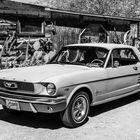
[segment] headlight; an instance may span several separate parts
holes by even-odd
[[[54,84],[52,83],[42,83],[42,85],[46,87],[46,90],[48,94],[52,96],[53,95],[55,94],[56,88]]]

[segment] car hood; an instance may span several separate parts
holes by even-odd
[[[15,68],[3,70],[0,71],[0,79],[12,80],[19,81],[31,82],[34,83],[43,81],[49,79],[53,79],[51,78],[70,74],[75,73],[82,71],[84,71],[89,68],[85,66],[73,65],[68,65],[52,64],[46,64],[48,65],[37,66],[25,67],[19,68]]]

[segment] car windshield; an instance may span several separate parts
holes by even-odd
[[[68,47],[63,47],[57,55],[52,59],[50,63],[60,63],[65,64],[82,65],[86,65],[92,67],[103,67],[106,60],[106,58],[108,54],[108,50],[104,48],[98,47],[88,47],[80,46],[82,47],[78,46],[70,46]]]

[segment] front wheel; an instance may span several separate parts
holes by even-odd
[[[89,103],[90,105],[89,97],[87,93],[83,91],[81,91],[79,92],[73,96],[70,102],[65,111],[61,113],[61,119],[64,125],[70,127],[77,127],[83,124],[84,124],[87,119],[89,110]]]

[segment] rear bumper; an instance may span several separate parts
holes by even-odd
[[[14,95],[13,93],[13,95],[6,93],[0,92],[0,104],[1,104],[5,106],[6,106],[6,100],[9,100],[18,102],[20,110],[21,111],[27,111],[35,113],[41,112],[39,113],[52,113],[59,112],[63,111],[66,107],[66,99],[63,97],[52,98],[48,97],[42,97],[32,96],[18,95]]]

